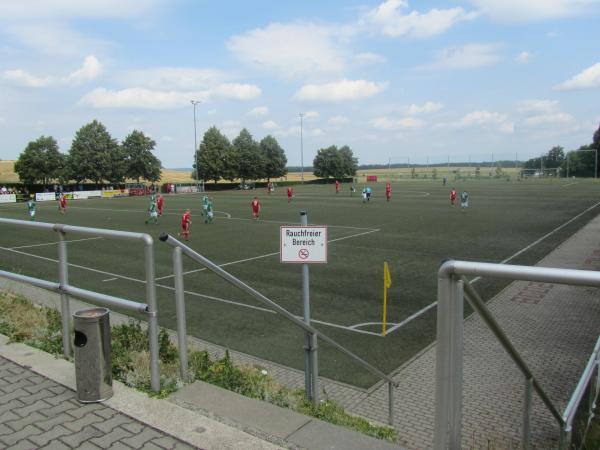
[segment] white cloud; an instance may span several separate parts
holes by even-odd
[[[454,69],[464,69],[480,67],[494,64],[500,59],[496,52],[500,44],[467,44],[463,46],[449,47],[436,52],[435,61],[422,67],[422,68],[433,69],[447,68]]]
[[[570,115],[566,113],[560,112],[550,113],[541,114],[529,117],[525,119],[524,123],[531,126],[548,125],[552,125],[570,123],[574,122],[574,118]]]
[[[405,118],[397,119],[393,119],[386,117],[378,117],[373,119],[369,122],[372,127],[377,129],[386,130],[394,130],[401,129],[418,128],[424,126],[425,122],[422,120],[409,117]]]
[[[406,115],[412,115],[425,114],[434,112],[438,111],[443,108],[443,104],[428,101],[422,105],[413,104],[409,105],[406,109]]]
[[[526,112],[524,113],[533,112],[537,112],[548,113],[556,111],[558,108],[558,101],[554,100],[543,100],[532,99],[528,100],[525,100],[519,103],[519,107],[518,108],[520,112]]]
[[[160,67],[148,69],[127,71],[120,77],[122,82],[127,85],[133,85],[156,89],[183,89],[191,90],[198,89],[202,89],[222,82],[226,77],[224,73],[220,71],[212,69],[200,69],[180,67]]]
[[[100,63],[96,57],[92,55],[88,55],[85,59],[82,67],[73,72],[66,77],[64,81],[68,84],[81,84],[94,79],[101,73],[102,67]]]
[[[315,111],[305,111],[307,112],[303,113],[305,119],[315,119],[319,117],[319,112]]]
[[[408,2],[405,0],[387,0],[374,9],[370,11],[362,18],[362,22],[391,37],[399,37],[403,36],[423,38],[441,34],[456,24],[462,21],[471,20],[478,16],[476,12],[467,12],[462,8],[440,9],[434,8],[425,13],[420,13],[414,10],[405,14],[403,10],[408,8]]]
[[[294,98],[301,101],[328,102],[337,102],[359,100],[373,96],[383,91],[387,86],[387,82],[374,82],[363,80],[350,80],[344,79],[338,81],[322,84],[309,84],[305,85],[296,93]]]
[[[234,36],[227,41],[227,46],[241,61],[261,69],[269,71],[274,71],[285,77],[293,77],[303,74],[324,73],[335,73],[340,71],[345,67],[342,48],[335,42],[332,29],[324,26],[307,23],[295,23],[289,24],[273,23],[264,28],[257,28],[240,35]]]
[[[259,106],[250,110],[247,114],[250,116],[258,117],[268,115],[269,111],[268,107],[264,106]]]
[[[471,2],[485,14],[496,20],[514,22],[520,22],[541,20],[572,16],[582,14],[588,11],[593,7],[599,4],[598,0],[530,0],[526,1],[520,0],[471,0]]]
[[[21,69],[16,69],[3,72],[3,79],[12,83],[19,86],[34,88],[46,87],[52,84],[55,80],[51,77],[38,77],[31,74]]]
[[[270,120],[263,122],[262,125],[263,128],[272,130],[280,128],[279,127],[279,125],[275,122],[271,120]]]
[[[587,89],[596,88],[600,88],[600,61],[584,70],[570,79],[555,87],[555,89],[562,90]]]
[[[146,89],[137,87],[124,89],[116,91],[103,88],[97,88],[87,94],[80,100],[78,104],[91,106],[95,108],[133,108],[157,110],[179,108],[187,106],[192,98],[205,102],[213,98],[222,98],[238,100],[251,100],[260,95],[260,89],[254,85],[236,84],[222,84],[213,89],[201,91],[167,91]]]
[[[517,62],[521,64],[527,64],[530,60],[532,56],[532,54],[526,51],[523,51],[517,55],[515,59],[516,61]]]
[[[101,64],[95,56],[91,55],[86,57],[81,68],[64,77],[44,76],[35,76],[24,70],[20,69],[8,70],[3,73],[3,78],[13,84],[24,87],[39,88],[63,84],[67,85],[80,84],[90,81],[98,76],[101,71]]]
[[[170,142],[174,141],[173,137],[172,137],[168,135],[165,135],[160,138],[160,140],[163,142]]]
[[[490,111],[474,111],[467,114],[461,119],[459,121],[448,123],[444,123],[437,125],[440,127],[447,127],[460,129],[474,127],[488,127],[495,128],[504,133],[514,133],[514,123],[509,121],[506,115],[494,112],[488,112]]]
[[[350,122],[350,119],[344,116],[338,115],[337,116],[333,116],[328,119],[328,124],[329,124],[333,126],[341,126],[346,124]]]
[[[358,54],[354,55],[353,59],[356,64],[363,65],[368,65],[384,63],[387,61],[385,57],[379,54],[368,52],[358,53]]]
[[[44,0],[3,0],[0,4],[0,16],[6,19],[40,19],[86,17],[90,18],[107,17],[121,18],[125,16],[130,17],[138,16],[149,11],[155,11],[157,7],[166,2],[162,0],[54,0],[50,1]]]

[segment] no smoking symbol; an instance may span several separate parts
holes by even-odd
[[[300,249],[298,253],[299,257],[302,259],[307,259],[309,256],[309,251],[306,249]]]

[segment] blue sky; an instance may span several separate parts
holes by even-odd
[[[349,145],[361,163],[477,161],[536,157],[556,144],[571,149],[590,142],[600,120],[600,0],[565,0],[365,1],[259,1],[217,2],[182,0],[1,0],[0,9],[0,159],[15,159],[30,141],[42,135],[53,135],[66,153],[77,129],[95,118],[103,122],[114,137],[121,140],[133,129],[140,129],[157,141],[156,153],[166,167],[190,167],[193,159],[194,131],[192,99],[202,101],[196,107],[198,142],[208,127],[215,125],[231,139],[245,126],[258,140],[270,133],[280,141],[291,165],[300,165],[300,112],[303,116],[304,163],[309,166],[319,147]]]

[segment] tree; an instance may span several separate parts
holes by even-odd
[[[101,184],[103,180],[117,177],[118,173],[115,169],[114,165],[122,155],[117,141],[111,137],[104,125],[96,120],[81,127],[76,133],[69,152],[69,166],[72,178],[76,181],[79,182],[87,179],[93,181],[97,184]],[[125,165],[122,159],[121,164]]]
[[[128,178],[135,179],[139,182],[141,178],[154,183],[160,180],[161,172],[161,162],[152,152],[156,144],[154,140],[146,136],[141,131],[133,130],[125,139],[122,144],[124,156],[127,162],[126,175]]]
[[[66,160],[65,156],[59,152],[58,144],[54,138],[50,136],[42,136],[36,140],[29,142],[26,148],[20,155],[14,166],[14,170],[18,174],[21,181],[28,184],[33,184],[39,182],[45,185],[52,180],[60,178],[66,164]]]
[[[198,174],[199,178],[205,180],[214,180],[215,185],[220,178],[229,179],[232,171],[231,166],[236,164],[231,163],[232,153],[231,144],[226,136],[225,136],[214,126],[205,132],[203,139],[195,156],[195,160],[199,163]]]
[[[555,146],[550,149],[547,154],[545,159],[546,165],[545,163],[546,168],[554,168],[561,167],[565,159],[564,148],[560,146]]]
[[[237,178],[240,178],[243,184],[248,179],[259,179],[265,177],[265,162],[258,143],[253,138],[245,127],[236,138],[232,142],[235,149],[235,153],[237,157]]]
[[[333,177],[337,179],[355,175],[357,169],[358,163],[357,159],[353,157],[353,153],[349,147],[345,146],[339,149],[334,145],[326,148],[319,149],[313,161],[313,171],[315,176],[325,178]]]
[[[270,135],[268,135],[259,142],[260,149],[262,153],[265,165],[264,166],[264,176],[268,181],[272,178],[278,178],[286,175],[287,171],[286,165],[287,161],[284,150],[280,146],[276,139]]]

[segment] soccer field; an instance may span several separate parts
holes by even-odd
[[[201,194],[165,196],[165,214],[158,225],[145,225],[148,199],[136,197],[70,201],[66,216],[58,214],[56,202],[38,203],[37,221],[145,232],[155,237],[157,289],[160,325],[175,329],[175,316],[171,248],[157,240],[163,230],[176,236],[184,209],[192,209],[191,247],[293,313],[302,316],[301,266],[279,263],[279,226],[299,222],[299,210],[306,209],[310,224],[328,225],[328,264],[310,266],[311,313],[315,326],[385,372],[392,372],[435,339],[435,307],[405,326],[396,325],[436,301],[436,274],[440,261],[448,258],[517,264],[534,264],[598,213],[600,183],[580,180],[531,180],[511,182],[484,179],[452,182],[443,187],[441,181],[405,180],[393,184],[393,200],[385,202],[384,183],[373,183],[374,193],[371,203],[363,203],[358,192],[352,198],[347,184],[337,196],[332,185],[297,185],[295,199],[288,205],[284,187],[267,196],[266,190],[209,192],[214,201],[215,223],[206,226],[201,219]],[[188,332],[194,336],[292,367],[303,368],[303,333],[246,295],[189,260],[184,261]],[[108,239],[71,235],[68,242],[70,284],[144,302],[143,251],[140,244]],[[0,225],[0,268],[57,282],[58,276],[56,235]],[[364,387],[372,385],[377,379],[325,344],[320,345],[320,375]],[[391,333],[381,338],[383,261],[389,262],[393,282],[388,297],[388,320]],[[470,193],[470,207],[466,212],[450,207],[449,193],[452,186]],[[2,204],[0,216],[27,220],[25,204]],[[482,280],[475,285],[486,299],[507,284]],[[261,221],[251,220],[250,201],[256,193],[262,202]]]

